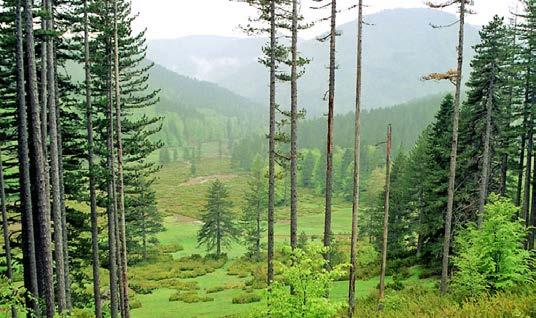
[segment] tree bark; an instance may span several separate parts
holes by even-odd
[[[527,249],[530,251],[534,249],[534,228],[532,228],[534,224],[534,218],[536,210],[536,168],[533,168],[532,175],[533,173],[531,183],[532,183],[531,206],[531,211],[526,220],[527,228],[529,228],[529,235],[527,241]],[[536,156],[533,156],[533,167],[536,167]]]
[[[489,185],[491,148],[490,143],[491,143],[492,125],[493,100],[494,96],[494,86],[495,66],[493,66],[492,77],[488,89],[488,94],[486,104],[486,128],[484,138],[484,146],[483,155],[482,172],[479,197],[479,207],[477,219],[477,222],[479,229],[482,223],[484,210],[488,195],[488,189]]]
[[[361,157],[360,153],[361,145],[361,105],[362,83],[362,54],[363,14],[363,0],[359,0],[358,5],[358,17],[357,22],[358,26],[357,41],[356,86],[355,115],[354,156],[353,179],[353,188],[352,223],[351,236],[350,259],[349,289],[348,300],[348,317],[352,317],[355,310],[356,302],[355,298],[356,284],[357,256],[358,215],[360,199],[360,162]]]
[[[130,318],[129,308],[128,285],[128,265],[127,254],[126,233],[125,210],[124,178],[123,173],[123,152],[121,103],[120,82],[119,59],[118,11],[117,0],[113,1],[113,9],[114,15],[113,19],[114,39],[114,85],[116,122],[117,162],[117,185],[119,221],[119,260],[121,268],[121,288],[123,296],[122,305],[123,318]]]
[[[50,209],[48,200],[46,170],[46,160],[43,149],[40,112],[37,77],[35,58],[35,44],[34,39],[32,6],[30,0],[24,0],[25,23],[26,39],[27,72],[28,76],[27,82],[29,109],[29,124],[30,140],[29,144],[30,148],[32,173],[31,172],[32,184],[32,193],[35,194],[35,200],[36,206],[34,206],[38,223],[35,229],[38,243],[36,247],[36,258],[40,263],[39,275],[43,294],[39,295],[44,301],[46,317],[53,318],[55,313],[53,270],[52,262],[51,239]]]
[[[268,230],[267,273],[267,280],[268,286],[272,284],[274,272],[273,266],[274,244],[274,221],[275,199],[275,133],[276,93],[276,58],[275,54],[276,40],[276,25],[275,0],[270,0],[270,58],[270,90],[269,121],[269,171],[268,194]]]
[[[391,163],[391,156],[392,134],[392,130],[391,125],[389,125],[387,135],[386,160],[386,179],[385,192],[384,215],[383,229],[382,252],[381,268],[380,277],[380,293],[379,291],[380,307],[383,301],[385,290],[385,277],[387,256],[388,240],[389,211],[390,207],[389,205],[390,201],[390,185]]]
[[[56,78],[54,66],[55,65],[54,56],[54,40],[52,35],[47,36],[47,51],[46,55],[47,59],[47,79],[46,77],[48,91],[47,98],[48,111],[50,142],[50,176],[52,195],[52,213],[55,263],[56,285],[56,298],[58,309],[60,313],[66,310],[67,306],[66,302],[65,285],[64,251],[62,219],[62,211],[60,177],[58,134],[58,129],[56,95]],[[53,10],[52,1],[46,1],[49,17],[47,20],[47,31],[54,32],[54,26],[51,17]]]
[[[102,318],[102,304],[100,292],[100,279],[99,238],[98,217],[96,197],[96,184],[95,175],[94,152],[93,123],[93,118],[91,66],[91,59],[89,43],[89,23],[88,4],[89,0],[84,0],[84,55],[85,77],[86,116],[88,152],[87,157],[89,173],[89,193],[91,221],[92,245],[92,254],[93,286],[95,314],[95,318]]]
[[[336,52],[336,30],[337,0],[331,0],[331,15],[329,60],[329,81],[328,104],[327,146],[326,159],[326,174],[325,197],[325,210],[324,233],[323,243],[325,247],[329,247],[331,243],[332,194],[333,176],[333,131],[334,109],[335,88]],[[326,265],[329,269],[330,265],[330,252],[325,253]]]
[[[527,144],[526,165],[525,174],[524,195],[522,211],[523,214],[522,217],[525,223],[527,227],[529,222],[530,204],[530,195],[531,197],[530,189],[532,181],[531,179],[532,169],[536,167],[532,167],[533,147],[533,125],[532,127],[533,118],[532,113],[529,117],[529,127],[527,138]]]
[[[8,221],[7,208],[6,196],[5,191],[5,184],[3,168],[2,153],[2,145],[0,142],[0,208],[2,216],[2,224],[4,243],[4,248],[7,268],[6,272],[9,283],[13,283],[13,276],[12,259],[10,237],[10,233]],[[17,316],[17,310],[13,305],[11,308],[11,317],[16,318]]]
[[[118,298],[118,267],[117,258],[118,254],[117,247],[117,240],[116,215],[117,207],[115,195],[115,188],[114,145],[114,118],[113,114],[114,110],[112,98],[112,63],[111,50],[107,50],[109,56],[108,61],[109,65],[108,70],[108,100],[107,119],[108,123],[107,134],[108,134],[107,141],[108,154],[107,155],[108,177],[108,237],[109,259],[110,291],[111,296],[110,297],[111,317],[116,318],[118,315],[118,307],[119,303]]]
[[[21,1],[17,0],[16,5],[16,47],[17,85],[18,121],[18,148],[19,170],[21,216],[23,252],[24,276],[25,287],[31,297],[26,297],[26,302],[27,308],[33,312],[37,317],[41,316],[40,308],[36,300],[39,299],[37,272],[37,265],[35,249],[33,205],[31,187],[29,158],[27,104],[26,106],[24,51],[23,38],[23,31],[21,5]]]
[[[460,2],[460,15],[457,54],[457,70],[456,87],[452,120],[452,146],[450,158],[450,166],[447,203],[447,209],[445,219],[445,228],[442,262],[442,269],[440,289],[441,295],[445,294],[447,290],[449,262],[450,255],[451,235],[452,219],[453,213],[456,172],[457,159],[458,141],[459,121],[461,97],[461,90],[463,75],[464,34],[466,7],[466,0]]]
[[[292,20],[292,39],[291,52],[292,56],[291,71],[291,154],[290,172],[291,186],[290,204],[291,212],[290,239],[292,249],[297,248],[298,212],[297,166],[297,139],[298,129],[297,125],[298,117],[298,89],[297,85],[298,75],[297,64],[298,54],[297,50],[298,34],[298,0],[293,0],[292,5],[293,9]]]

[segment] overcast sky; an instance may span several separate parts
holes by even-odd
[[[140,30],[147,27],[147,35],[149,39],[175,38],[190,35],[245,36],[236,26],[247,23],[248,16],[254,13],[247,5],[228,0],[132,0],[134,12],[139,12],[140,16],[136,22],[136,28]],[[498,14],[506,16],[515,6],[515,0],[474,0],[477,14],[469,17],[469,22],[473,24],[482,25],[489,21],[493,15]],[[365,0],[366,7],[366,14],[374,13],[385,9],[396,8],[407,8],[424,7],[425,0]],[[338,20],[339,24],[355,20],[356,10],[340,14]],[[306,18],[313,19],[320,13],[314,12],[304,6],[309,6],[312,0],[303,0],[303,11]],[[325,30],[328,26],[322,25],[300,35],[306,38],[313,37]],[[339,0],[337,5],[341,8],[347,8],[357,0]],[[447,11],[455,13],[455,9]]]

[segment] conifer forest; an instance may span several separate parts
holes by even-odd
[[[369,317],[536,318],[536,0],[4,0],[0,2],[0,318],[42,317],[105,318],[316,318]]]

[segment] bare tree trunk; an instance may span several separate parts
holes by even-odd
[[[59,157],[57,109],[56,98],[56,79],[54,65],[55,65],[54,56],[54,40],[52,36],[47,36],[47,72],[48,102],[49,112],[48,116],[49,120],[50,144],[50,163],[52,199],[52,216],[54,232],[54,249],[56,277],[56,297],[59,313],[65,311],[67,307],[65,289],[64,251],[63,236],[61,202],[61,195]],[[53,33],[54,27],[52,20],[49,15],[47,22],[47,30]],[[53,13],[52,1],[47,0],[47,11],[51,16]]]
[[[527,250],[534,250],[534,227],[533,229],[534,221],[534,217],[536,210],[536,168],[533,168],[532,174],[533,173],[531,182],[532,182],[531,206],[531,211],[529,215],[527,215],[526,224],[529,229],[529,235],[527,241]],[[533,156],[533,167],[536,167],[536,156]]]
[[[386,263],[387,259],[388,237],[389,214],[390,192],[390,185],[391,163],[391,156],[392,134],[392,129],[390,124],[388,127],[387,139],[386,156],[386,179],[385,192],[384,215],[383,229],[382,252],[381,268],[380,279],[380,292],[379,296],[380,302],[380,310],[382,307],[382,303],[384,299],[385,287],[385,283]]]
[[[291,49],[292,53],[291,78],[291,156],[290,170],[291,188],[290,202],[291,214],[290,236],[291,246],[293,250],[297,247],[298,212],[297,200],[298,196],[297,179],[297,138],[298,104],[298,93],[297,82],[298,78],[297,69],[297,63],[298,21],[298,0],[293,0],[292,5],[293,9],[292,20],[292,45]]]
[[[532,167],[533,147],[533,118],[532,113],[529,117],[529,129],[527,137],[527,144],[526,165],[525,174],[524,195],[522,211],[523,215],[522,216],[526,223],[526,226],[528,226],[528,222],[530,209],[530,188],[532,180],[531,179],[532,169],[536,167]]]
[[[276,87],[276,58],[275,54],[276,40],[276,33],[275,0],[270,0],[270,82],[269,131],[269,163],[268,208],[268,249],[267,253],[268,259],[267,282],[270,286],[272,284],[274,272],[273,266],[274,244],[274,225],[275,193],[275,137]]]
[[[48,120],[47,118],[48,114],[47,97],[47,83],[48,85],[47,76],[47,48],[48,44],[47,41],[48,35],[46,32],[48,27],[47,22],[48,17],[41,19],[41,29],[43,32],[42,39],[40,47],[40,61],[41,61],[39,90],[40,90],[41,123],[41,125],[43,142],[45,157],[47,157],[46,153],[48,152],[47,145],[47,124]],[[44,12],[48,12],[48,7],[47,0],[41,0],[41,10]]]
[[[492,130],[492,119],[494,91],[494,78],[492,78],[490,84],[488,88],[488,95],[486,105],[486,129],[484,139],[484,148],[483,155],[482,172],[480,188],[479,207],[477,219],[477,222],[479,229],[482,223],[484,210],[488,195],[488,189],[489,185],[491,146],[490,146]],[[494,71],[495,68],[493,66],[492,76],[495,76]]]
[[[329,247],[331,244],[331,217],[333,173],[333,131],[334,109],[335,88],[336,52],[336,30],[337,0],[331,0],[331,25],[330,29],[329,72],[328,112],[327,142],[326,163],[326,174],[325,197],[325,211],[324,234],[323,242],[325,247]],[[327,267],[330,268],[330,251],[325,254],[326,263]]]
[[[100,290],[100,279],[99,238],[98,217],[96,197],[96,184],[95,175],[94,152],[93,123],[93,118],[91,66],[91,60],[89,42],[89,23],[88,4],[89,0],[84,0],[84,59],[85,73],[86,115],[88,154],[87,158],[89,171],[89,192],[91,220],[92,244],[92,254],[93,286],[95,313],[95,318],[102,318],[102,308]]]
[[[117,247],[117,230],[116,221],[117,207],[115,194],[116,187],[115,187],[114,146],[114,110],[112,98],[112,63],[111,50],[108,50],[109,57],[108,60],[109,65],[108,78],[108,107],[107,111],[108,129],[108,137],[107,144],[108,152],[107,156],[108,176],[108,241],[109,255],[110,295],[111,318],[115,318],[118,317],[118,307],[119,303],[118,298],[118,262],[117,258],[118,254]]]
[[[121,288],[123,296],[122,303],[122,308],[123,318],[130,317],[129,307],[128,286],[128,265],[127,254],[126,233],[125,210],[124,180],[123,171],[123,143],[122,141],[121,108],[120,77],[119,64],[118,13],[118,7],[117,0],[114,0],[113,4],[114,18],[113,22],[114,32],[114,83],[116,122],[117,154],[117,179],[118,187],[117,187],[119,215],[119,242],[120,246],[119,253],[119,260],[121,268]]]
[[[461,90],[463,75],[464,34],[466,7],[466,0],[460,2],[460,12],[459,31],[457,53],[457,71],[456,88],[453,113],[452,120],[453,120],[452,131],[452,146],[450,158],[450,167],[448,191],[447,208],[445,219],[445,228],[442,263],[442,271],[440,289],[441,294],[444,295],[447,291],[449,263],[450,253],[451,237],[452,217],[453,213],[456,173],[458,142],[459,118],[461,98]]]
[[[356,284],[357,256],[358,215],[360,199],[360,164],[361,158],[360,154],[361,144],[361,105],[362,83],[362,53],[363,49],[362,45],[363,23],[363,0],[359,0],[358,7],[358,18],[357,22],[358,26],[357,41],[357,53],[356,76],[356,94],[355,113],[354,158],[353,181],[352,227],[351,232],[350,265],[349,283],[348,306],[348,317],[352,317],[355,310],[356,302],[355,298]]]
[[[38,317],[42,316],[40,310],[37,300],[39,298],[37,272],[37,265],[35,247],[32,198],[31,187],[29,157],[28,134],[28,124],[25,85],[23,31],[21,5],[21,1],[17,0],[16,5],[16,52],[17,78],[18,126],[18,149],[21,210],[24,276],[25,286],[31,297],[26,297],[26,303],[28,308]],[[24,2],[24,7],[28,4]]]
[[[516,206],[520,207],[522,202],[523,181],[524,167],[524,162],[526,143],[526,133],[523,133],[521,137],[521,143],[518,168],[518,178],[517,182],[516,199]],[[526,127],[526,122],[524,125],[525,129]]]
[[[65,193],[64,172],[63,149],[63,142],[61,126],[60,107],[57,107],[57,118],[58,128],[57,126],[58,134],[58,148],[60,184],[61,212],[63,240],[64,273],[65,275],[65,289],[67,310],[72,310],[72,299],[70,277],[69,275],[70,271],[70,263],[68,243],[68,231],[67,218],[65,202]],[[59,94],[58,83],[56,79],[56,104],[59,105],[58,92]],[[55,63],[55,73],[57,76],[57,63]]]
[[[54,297],[54,288],[51,245],[50,210],[48,199],[45,157],[43,149],[39,101],[38,94],[38,87],[36,71],[32,5],[29,0],[24,0],[27,61],[27,72],[28,76],[27,85],[28,89],[30,141],[29,143],[32,162],[32,192],[36,196],[35,201],[36,205],[34,208],[36,212],[38,221],[36,232],[38,245],[36,247],[36,259],[40,261],[40,273],[43,293],[40,297],[44,300],[46,316],[50,318],[54,317],[55,312]]]
[[[10,239],[10,233],[8,221],[7,208],[6,196],[5,191],[5,183],[3,170],[2,151],[1,149],[2,145],[0,142],[0,206],[2,217],[2,224],[4,243],[5,259],[6,257],[7,277],[8,280],[11,284],[13,281],[13,276],[12,259]],[[17,310],[13,305],[11,308],[11,317],[16,318],[17,316]]]

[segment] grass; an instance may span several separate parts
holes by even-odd
[[[183,248],[172,253],[175,260],[195,254],[205,255],[206,251],[197,245],[197,233],[202,224],[197,220],[204,207],[208,188],[211,182],[218,178],[229,188],[230,199],[234,204],[234,212],[239,213],[243,198],[243,194],[247,189],[247,173],[233,171],[228,160],[213,156],[198,163],[196,176],[191,176],[189,163],[182,161],[174,162],[167,165],[158,173],[158,180],[155,184],[158,207],[165,217],[165,231],[158,235],[159,242],[166,246],[179,246]],[[243,255],[246,250],[239,244],[235,244],[224,250],[230,260],[225,266],[205,275],[194,278],[180,280],[186,282],[195,282],[198,290],[190,291],[178,291],[172,288],[157,288],[149,294],[135,296],[141,303],[143,307],[132,310],[132,316],[136,318],[155,317],[163,318],[170,317],[223,317],[240,315],[264,304],[265,298],[262,291],[254,291],[254,295],[262,296],[261,302],[242,304],[233,304],[233,300],[245,299],[251,290],[245,287],[246,282],[251,279],[251,275],[229,275],[227,270],[233,261]],[[299,204],[300,211],[299,231],[319,238],[323,235],[324,214],[323,196],[308,189],[300,189]],[[334,199],[332,221],[334,234],[346,236],[350,234],[351,214],[351,204],[339,198]],[[276,247],[288,244],[289,236],[288,207],[283,206],[276,209],[277,222],[275,226]],[[379,278],[357,282],[357,297],[365,298],[375,291]],[[331,297],[337,301],[345,301],[349,282],[342,281],[333,283]],[[200,299],[211,300],[206,302],[190,303],[183,301],[169,301],[170,296],[190,298],[195,301]],[[411,279],[417,279],[415,274]],[[180,293],[191,293],[186,295]]]

